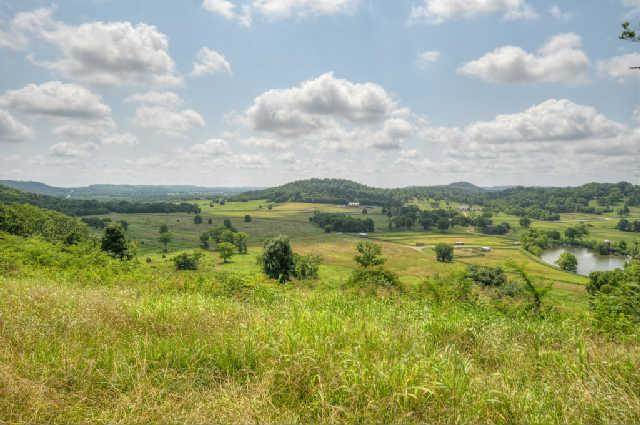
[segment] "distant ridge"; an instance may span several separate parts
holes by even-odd
[[[78,187],[65,188],[52,186],[39,182],[30,181],[0,180],[0,185],[27,192],[43,195],[81,199],[144,199],[149,200],[201,196],[215,196],[235,194],[257,189],[254,187],[205,187],[189,185],[122,185],[100,184]]]

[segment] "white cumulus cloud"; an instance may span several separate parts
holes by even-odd
[[[31,39],[38,39],[55,47],[58,54],[51,60],[42,60],[32,59],[33,62],[54,71],[67,78],[87,83],[100,85],[179,84],[182,79],[176,74],[175,64],[169,53],[168,37],[154,26],[143,23],[135,24],[128,22],[88,22],[76,26],[53,20],[51,9],[39,9],[34,11],[17,14],[11,22],[8,31],[0,33],[0,46],[12,43],[19,48],[25,48]]]
[[[533,83],[537,82],[556,83],[580,83],[586,81],[590,60],[582,49],[581,39],[578,35],[571,33],[555,35],[535,53],[530,53],[517,46],[506,46],[500,47],[480,58],[462,65],[457,71],[460,75],[476,78],[493,83]]]
[[[89,120],[109,119],[111,112],[110,107],[104,104],[100,96],[81,86],[74,84],[63,83],[59,81],[52,81],[41,84],[30,84],[21,89],[7,91],[4,95],[0,96],[0,105],[22,113],[52,117],[71,118]]]
[[[448,20],[457,20],[474,18],[478,16],[498,14],[502,15],[504,19],[510,20],[531,19],[537,18],[538,15],[531,5],[528,4],[526,0],[423,0],[422,4],[412,8],[409,20],[413,22],[425,21],[436,24],[442,23]]]
[[[231,75],[231,65],[221,53],[203,46],[197,54],[196,59],[193,65],[192,76],[201,76],[209,74],[214,74],[220,72],[225,72]]]
[[[5,111],[0,110],[0,143],[5,142],[20,142],[31,138],[33,134],[31,129],[17,120],[12,115]]]
[[[223,0],[203,0],[202,6],[205,10],[223,17],[226,19],[236,21],[245,26],[250,26],[252,23],[252,16],[259,15],[268,19],[283,19],[295,17],[320,16],[324,15],[329,16],[333,15],[353,13],[359,6],[362,0],[254,0],[241,2],[237,1]]]
[[[640,54],[635,53],[628,54],[617,56],[604,60],[598,62],[598,70],[600,74],[616,80],[620,82],[623,82],[629,79],[638,78],[640,75],[640,69],[631,69],[631,67],[640,67]]]

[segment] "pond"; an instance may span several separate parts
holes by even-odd
[[[557,261],[562,253],[569,252],[576,256],[578,263],[578,274],[586,276],[593,271],[610,271],[615,269],[624,267],[626,261],[624,257],[616,256],[601,255],[594,251],[583,247],[558,247],[545,250],[541,255],[542,261],[555,266]]]

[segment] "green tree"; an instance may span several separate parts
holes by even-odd
[[[285,236],[280,236],[266,241],[263,254],[261,258],[261,262],[263,270],[268,277],[275,279],[282,283],[287,282],[294,270],[294,262],[293,253],[289,239]]]
[[[531,224],[531,219],[527,217],[521,217],[519,221],[520,226],[524,228],[529,228]]]
[[[123,229],[119,225],[107,227],[101,240],[101,249],[113,257],[123,260],[127,260],[133,257]]]
[[[576,273],[577,271],[578,262],[576,256],[568,252],[564,252],[559,258],[556,263],[562,270]]]
[[[163,244],[163,252],[166,253],[168,252],[168,245],[173,239],[173,235],[169,232],[168,225],[164,224],[162,224],[159,229],[159,234],[158,241]]]
[[[200,246],[204,249],[209,249],[210,247],[210,236],[209,232],[205,232],[200,235]]]
[[[454,255],[454,249],[451,245],[443,243],[438,243],[435,247],[436,257],[438,262],[449,262],[453,261]]]
[[[198,214],[197,213],[194,217],[194,224],[198,225],[201,224],[202,224],[203,220],[202,216]]]
[[[382,255],[382,250],[380,245],[367,241],[362,241],[358,243],[356,248],[358,253],[354,258],[355,260],[361,267],[366,268],[382,265],[387,261]]]
[[[438,219],[437,224],[438,229],[441,231],[446,231],[450,226],[450,222],[448,218],[444,217]]]
[[[252,222],[252,218],[250,214],[249,216],[248,214],[244,216],[244,222],[247,223]]]
[[[217,245],[217,249],[221,258],[222,258],[224,263],[228,263],[228,259],[232,257],[234,253],[235,247],[233,244],[226,242],[222,242]]]
[[[128,230],[129,224],[128,222],[124,220],[121,220],[118,222],[119,224],[125,232]]]
[[[242,254],[246,254],[247,252],[247,246],[248,234],[243,232],[238,232],[234,234],[233,235],[233,242],[234,244],[237,248],[239,253]]]

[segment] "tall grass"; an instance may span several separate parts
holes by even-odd
[[[59,259],[40,266],[14,246],[11,251],[17,267],[4,269],[0,278],[0,423],[123,423],[130,424],[163,423],[400,423],[461,424],[640,423],[640,339],[637,332],[616,340],[595,331],[587,314],[567,315],[555,312],[542,316],[528,314],[522,309],[504,310],[483,299],[432,301],[418,290],[370,295],[324,283],[279,285],[255,274],[216,271],[176,272],[162,265],[131,264],[126,267],[84,259],[75,265],[61,260],[67,256],[51,245],[32,241],[55,252]],[[4,248],[19,240],[4,241]]]

